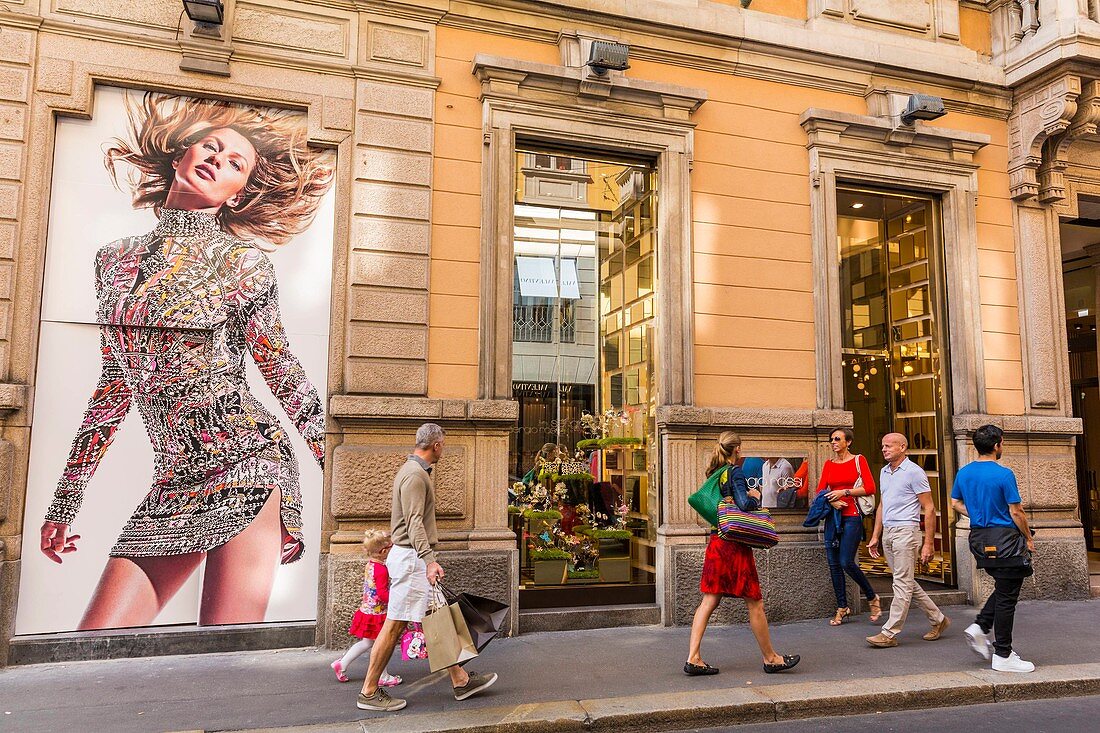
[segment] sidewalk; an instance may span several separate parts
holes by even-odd
[[[867,647],[862,638],[876,632],[865,614],[837,629],[819,620],[772,627],[777,651],[802,654],[802,664],[789,673],[765,676],[748,626],[711,627],[704,642],[704,658],[723,670],[718,676],[689,678],[680,671],[686,654],[688,628],[647,627],[539,634],[496,640],[470,668],[498,672],[501,680],[485,694],[461,703],[454,701],[444,675],[428,676],[425,663],[394,662],[390,669],[407,680],[393,692],[410,700],[407,710],[391,715],[372,714],[354,708],[366,661],[353,664],[350,684],[336,682],[328,665],[337,653],[313,649],[202,655],[15,667],[0,671],[0,731],[99,730],[117,732],[250,730],[293,727],[342,733],[441,730],[666,730],[701,725],[984,702],[1023,696],[1044,697],[1100,693],[1100,600],[1086,602],[1021,602],[1016,617],[1017,650],[1040,668],[1033,675],[996,675],[966,645],[961,632],[976,614],[972,607],[947,607],[953,624],[940,642],[921,641],[927,622],[913,614],[897,648],[882,650]]]

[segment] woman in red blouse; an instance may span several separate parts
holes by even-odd
[[[831,432],[829,440],[834,456],[824,464],[816,494],[827,492],[826,498],[832,506],[841,510],[841,526],[837,527],[832,515],[827,516],[825,524],[825,548],[832,583],[837,601],[837,611],[829,623],[838,627],[852,613],[846,598],[845,573],[857,583],[869,602],[872,622],[878,622],[882,612],[880,600],[854,558],[863,537],[863,523],[854,497],[874,494],[875,488],[873,473],[864,457],[852,455],[848,449],[855,436],[850,428],[839,428]],[[855,488],[858,479],[862,479],[862,487]]]

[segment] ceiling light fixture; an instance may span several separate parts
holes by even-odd
[[[864,204],[858,201],[851,204],[851,208],[854,209],[859,209],[863,208]]]

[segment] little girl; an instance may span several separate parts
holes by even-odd
[[[369,559],[365,567],[362,602],[352,618],[349,634],[361,639],[350,647],[342,658],[333,662],[331,666],[339,682],[345,682],[349,680],[345,672],[352,661],[370,651],[386,618],[389,595],[389,577],[385,562],[392,545],[389,533],[375,528],[365,532],[363,543]],[[379,681],[380,686],[396,686],[402,682],[401,677],[390,674],[384,669]]]

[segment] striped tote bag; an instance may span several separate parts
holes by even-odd
[[[724,539],[739,542],[750,547],[765,549],[775,546],[778,542],[778,535],[774,521],[766,508],[755,511],[744,511],[738,508],[732,497],[724,497],[718,506],[718,534]]]

